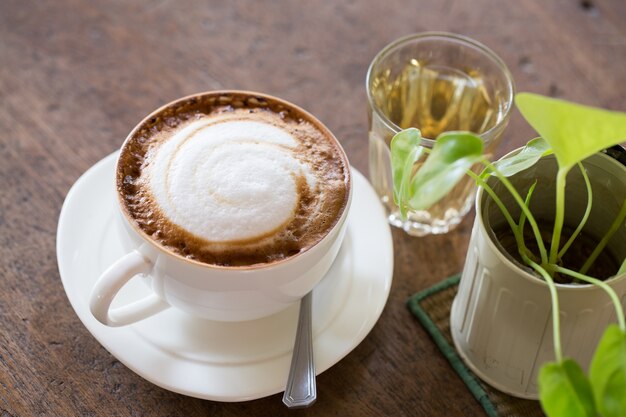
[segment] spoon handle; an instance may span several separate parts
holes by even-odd
[[[310,292],[300,301],[300,309],[296,336],[289,375],[283,398],[283,403],[289,408],[304,408],[312,405],[315,401],[317,396],[316,391],[316,379],[314,359],[312,343],[312,292]]]

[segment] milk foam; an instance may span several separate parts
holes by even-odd
[[[304,183],[314,193],[318,182],[309,166],[299,158],[295,151],[300,142],[285,130],[264,121],[212,117],[193,121],[176,132],[148,153],[144,170],[157,207],[170,221],[194,235],[210,242],[243,242],[270,236],[293,220],[300,198],[300,188]]]

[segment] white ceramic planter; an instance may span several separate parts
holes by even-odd
[[[458,351],[465,362],[474,373],[488,384],[504,392],[518,397],[536,399],[538,395],[536,382],[541,364],[554,360],[550,296],[547,285],[501,250],[492,230],[504,223],[499,209],[482,189],[477,194],[476,217],[458,293],[453,303],[451,313],[451,333]],[[605,326],[616,320],[614,309],[607,294],[599,288],[588,285],[558,285],[561,321],[561,334],[564,356],[576,359],[586,370]],[[626,167],[607,155],[597,154],[586,160],[584,164],[592,181],[594,204],[585,231],[593,236],[601,237],[614,219],[626,195]],[[538,185],[532,199],[531,210],[538,218],[551,219],[554,211],[554,187],[540,190],[540,184],[554,184],[556,165],[553,157],[543,159],[531,168],[511,178],[517,189],[526,190],[537,177]],[[567,179],[566,223],[577,225],[584,212],[587,199],[584,183],[578,169],[574,168]],[[626,256],[626,228],[622,227],[613,237],[609,244],[613,257],[620,261]],[[622,302],[626,305],[626,273],[606,282],[616,291]],[[519,210],[499,182],[494,187],[514,216],[519,216]]]

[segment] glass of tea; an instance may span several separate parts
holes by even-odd
[[[390,224],[404,229],[408,234],[416,236],[446,233],[459,223],[471,208],[475,193],[474,182],[467,176],[447,196],[428,210],[410,211],[407,220],[403,220],[393,200],[393,183],[390,153],[390,141],[397,132],[410,127],[418,128],[423,136],[422,146],[432,147],[438,135],[446,131],[463,130],[474,132],[483,139],[486,153],[493,153],[507,124],[513,103],[514,87],[512,76],[503,61],[491,50],[475,40],[459,35],[440,32],[427,32],[404,37],[390,44],[378,53],[368,69],[366,84],[369,106],[369,174],[371,182],[387,210]],[[419,169],[427,156],[415,163],[415,170]]]

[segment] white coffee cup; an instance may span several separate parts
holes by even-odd
[[[147,235],[136,225],[123,208],[122,195],[117,192],[119,217],[116,225],[122,237],[121,245],[127,253],[115,262],[100,276],[91,293],[90,308],[94,317],[103,324],[113,327],[127,325],[151,316],[171,306],[198,317],[220,321],[241,321],[257,319],[279,312],[300,299],[314,288],[328,271],[337,255],[347,228],[347,218],[352,197],[352,180],[348,169],[347,181],[348,195],[346,203],[336,223],[321,240],[307,250],[279,261],[248,266],[219,266],[188,259],[159,245]],[[337,141],[331,132],[311,114],[292,104],[276,98],[258,93],[235,91],[219,91],[198,94],[177,100],[162,107],[148,116],[130,133],[123,146],[150,120],[160,115],[163,111],[201,96],[229,97],[229,95],[244,95],[276,103],[295,112],[322,132],[333,141]],[[132,279],[139,274],[145,275],[153,294],[122,307],[111,309],[111,303],[119,291]],[[347,157],[341,152],[348,167]]]

